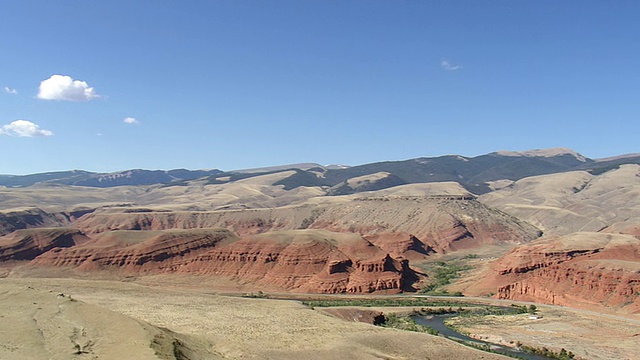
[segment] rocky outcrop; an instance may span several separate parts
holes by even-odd
[[[35,229],[18,230],[9,235],[0,238],[0,261],[17,260],[31,260],[44,253],[53,249],[59,249],[72,247],[87,240],[86,236],[77,229],[65,228],[39,228]]]
[[[70,223],[68,216],[60,213],[48,213],[38,208],[32,208],[30,209],[0,212],[0,236],[5,235],[17,230],[42,227],[54,227],[65,226]]]
[[[394,293],[411,289],[411,285],[418,280],[418,275],[410,268],[406,259],[393,257],[358,235],[315,230],[303,230],[276,232],[241,238],[224,229],[196,229],[191,230],[143,231],[117,231],[106,233],[79,245],[66,248],[55,248],[35,258],[29,265],[39,267],[62,267],[88,271],[108,270],[128,274],[146,274],[171,273],[207,276],[221,276],[242,282],[294,291],[317,293],[369,293],[373,292]]]
[[[360,293],[383,292],[394,293],[410,289],[412,283],[418,279],[415,273],[410,269],[406,260],[394,258],[358,235],[352,234],[339,234],[315,230],[299,230],[295,231],[273,232],[243,239],[227,246],[216,248],[197,257],[178,271],[199,274],[213,274],[254,281],[296,291],[318,293]]]
[[[284,206],[279,208],[202,211],[173,211],[152,206],[113,206],[65,215],[65,219],[91,239],[66,248],[56,247],[38,255],[32,262],[32,266],[53,266],[89,271],[105,270],[135,274],[180,273],[221,276],[291,291],[330,293],[364,293],[377,292],[394,293],[412,289],[412,285],[421,277],[409,267],[409,261],[421,261],[435,253],[443,253],[487,245],[519,244],[529,242],[540,235],[537,229],[510,216],[482,205],[468,195],[422,196],[403,195],[400,191],[394,195],[363,193],[357,196],[337,197],[294,206]]]
[[[109,233],[75,247],[54,249],[40,256],[30,263],[35,266],[50,266],[71,267],[86,271],[101,270],[113,270],[138,273],[143,272],[163,273],[175,271],[185,260],[195,256],[205,250],[220,244],[225,244],[238,239],[227,230],[215,229],[198,229],[194,230],[136,232],[126,231]]]
[[[405,257],[411,260],[418,260],[435,253],[434,249],[412,234],[400,233],[393,234],[384,234],[364,235],[365,239],[393,256]]]
[[[640,276],[637,272],[638,266],[626,266],[618,261],[582,261],[576,264],[567,264],[563,266],[551,266],[537,272],[534,277],[514,282],[498,288],[498,298],[506,299],[534,301],[567,306],[574,306],[582,304],[586,307],[591,304],[605,306],[627,306],[634,303],[638,307],[638,294],[640,294]]]
[[[486,279],[494,284],[498,298],[516,300],[533,301],[561,305],[581,307],[627,307],[631,311],[640,311],[640,240],[629,235],[593,233],[576,233],[567,236],[542,239],[517,248],[502,257],[493,264],[493,276]]]

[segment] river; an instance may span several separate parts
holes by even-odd
[[[469,343],[480,346],[488,346],[493,351],[500,354],[529,360],[554,360],[552,358],[536,354],[532,354],[509,347],[472,338],[462,334],[446,326],[443,322],[448,318],[458,316],[458,314],[445,314],[441,315],[412,316],[412,319],[416,321],[417,324],[429,327],[437,331],[442,335],[450,339],[458,341],[464,344],[469,344]]]

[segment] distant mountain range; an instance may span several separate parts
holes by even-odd
[[[118,172],[108,173],[96,173],[79,170],[52,172],[24,175],[0,175],[0,186],[13,187],[26,187],[39,184],[53,184],[98,187],[109,187],[131,185],[140,185],[167,184],[178,181],[195,179],[224,173],[218,169],[210,170],[195,170],[177,169],[165,171],[163,170],[151,170],[133,169]]]
[[[349,167],[332,165],[327,166],[311,163],[284,165],[262,168],[230,171],[214,170],[194,170],[178,169],[165,171],[136,169],[110,173],[96,173],[79,170],[43,173],[26,175],[0,175],[0,186],[11,187],[26,187],[36,185],[66,185],[96,187],[130,186],[159,184],[181,186],[192,180],[200,179],[210,184],[220,184],[262,175],[290,171],[294,171],[291,175],[273,185],[283,185],[287,190],[303,186],[319,186],[330,187],[329,194],[341,195],[363,191],[377,190],[403,184],[453,181],[458,182],[471,192],[481,194],[490,191],[490,182],[501,180],[510,180],[515,181],[525,177],[577,170],[584,170],[595,174],[604,172],[618,167],[622,164],[640,164],[640,154],[623,155],[600,160],[590,159],[569,149],[555,148],[522,152],[500,151],[474,157],[466,157],[458,155],[449,155],[437,157],[424,157],[400,161],[385,161]]]

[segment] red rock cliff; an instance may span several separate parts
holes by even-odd
[[[34,229],[28,229],[18,230],[6,236],[0,238],[0,261],[15,260],[31,260],[44,253],[53,249],[59,249],[72,247],[87,240],[86,236],[76,229],[66,228],[38,228]]]
[[[103,234],[80,245],[64,248],[54,248],[31,261],[31,266],[51,266],[73,268],[84,271],[114,270],[125,273],[141,274],[158,273],[175,273],[222,276],[244,282],[252,282],[258,285],[275,286],[287,290],[321,293],[359,293],[382,292],[396,293],[409,288],[419,277],[409,268],[407,260],[393,257],[357,234],[332,233],[324,230],[302,230],[275,232],[241,238],[224,229],[194,229],[190,230],[146,231],[116,231]]]
[[[640,311],[640,240],[629,235],[593,233],[577,233],[566,236],[542,239],[517,248],[505,255],[493,264],[493,276],[487,279],[497,287],[497,298],[540,302],[553,304],[588,308],[593,307],[611,306],[626,307],[631,311]]]

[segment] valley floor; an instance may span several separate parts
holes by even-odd
[[[637,348],[640,341],[640,320],[636,317],[623,317],[563,307],[537,305],[542,318],[536,319],[531,319],[528,314],[524,314],[508,316],[457,317],[449,321],[458,329],[478,339],[509,346],[519,342],[525,345],[541,349],[545,347],[556,352],[563,348],[574,353],[578,359],[640,359],[640,353]]]
[[[0,282],[0,353],[2,359],[180,359],[382,359],[500,359],[504,357],[468,348],[440,337],[372,326],[368,324],[344,321],[313,310],[295,301],[270,300],[223,296],[174,288],[150,287],[124,282],[69,279],[3,278]]]
[[[498,359],[504,357],[471,349],[439,337],[378,327],[362,323],[344,321],[306,307],[296,301],[245,298],[215,294],[211,287],[202,288],[165,277],[149,278],[144,285],[129,282],[69,279],[19,278],[0,278],[0,358],[21,359],[115,358],[126,359],[328,359]],[[626,318],[575,309],[538,305],[543,319],[531,320],[525,315],[463,319],[457,324],[460,329],[493,342],[521,342],[527,345],[558,350],[564,348],[585,359],[640,359],[635,352],[640,334],[640,318],[631,316]],[[500,301],[488,299],[465,299],[469,301],[507,304]]]

